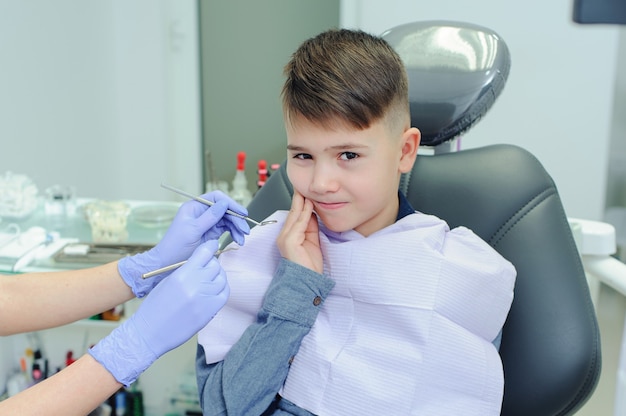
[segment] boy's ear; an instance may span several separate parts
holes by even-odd
[[[421,138],[421,134],[418,128],[412,127],[404,131],[402,138],[402,146],[401,151],[402,151],[399,169],[401,173],[409,172],[412,168],[416,159]]]

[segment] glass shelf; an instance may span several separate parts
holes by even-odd
[[[77,262],[67,261],[67,257],[59,261],[53,256],[71,242],[78,242],[88,244],[94,244],[89,223],[86,219],[83,207],[95,200],[83,198],[76,201],[76,209],[62,221],[46,215],[43,202],[31,215],[24,218],[3,218],[0,224],[0,231],[4,229],[10,224],[15,224],[22,233],[32,227],[42,227],[48,232],[57,232],[60,238],[49,246],[57,245],[53,249],[59,248],[56,252],[46,253],[46,257],[37,256],[29,265],[23,268],[18,272],[12,272],[13,266],[17,260],[13,258],[0,258],[0,274],[10,274],[39,271],[71,270],[90,267],[116,260],[109,256],[106,261],[91,263],[81,257]],[[142,251],[156,244],[164,235],[180,204],[175,202],[151,201],[137,201],[129,200],[124,202],[130,206],[131,212],[128,218],[127,226],[128,236],[118,245],[132,248],[133,246]],[[118,243],[98,243],[98,245],[116,244]],[[127,255],[121,252],[119,258]]]

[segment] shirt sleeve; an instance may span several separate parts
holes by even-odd
[[[324,300],[334,285],[334,281],[309,269],[282,258],[279,264],[272,281],[265,295],[262,307],[257,316],[257,321],[248,327],[242,336],[221,362],[207,366],[203,347],[199,344],[196,359],[196,372],[201,405],[204,415],[261,414],[270,406],[287,377],[291,360],[298,350],[302,339],[308,334],[316,319]]]

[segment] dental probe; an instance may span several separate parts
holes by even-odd
[[[204,204],[210,206],[214,205],[214,202],[191,194],[179,189],[173,187],[169,185],[162,183],[161,186],[165,188],[181,195],[192,199]],[[225,212],[241,219],[244,219],[256,225],[261,226],[277,223],[277,220],[267,220],[259,222],[251,218],[238,213],[229,209]]]
[[[142,279],[150,278],[159,274],[167,272],[175,269],[185,264],[188,261],[186,260],[176,263],[145,273],[141,275]],[[233,247],[229,248],[223,249],[216,251],[215,256],[218,257],[222,252],[237,249],[237,247]]]
[[[180,262],[176,263],[145,273],[141,275],[142,279],[144,279],[152,277],[157,275],[163,273],[173,270],[181,266],[187,262],[187,260],[185,260]]]

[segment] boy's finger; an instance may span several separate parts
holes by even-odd
[[[304,199],[304,203],[302,208],[300,221],[301,220],[307,224],[313,213],[313,204],[310,200],[306,199]]]
[[[299,230],[303,225],[305,229],[312,212],[313,206],[311,201],[298,194],[297,197],[297,208],[293,212],[295,219],[294,225],[298,225]]]
[[[283,226],[283,230],[289,230],[298,219],[302,208],[304,198],[296,191],[294,189],[294,194],[292,200],[291,208]]]
[[[292,203],[292,208],[289,213],[279,236],[279,239],[285,244],[289,246],[299,246],[304,240],[306,230],[308,226],[308,218],[310,217],[311,207],[311,202],[304,199],[301,194],[294,193],[294,197]]]

